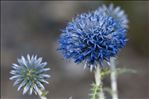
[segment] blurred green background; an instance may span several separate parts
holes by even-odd
[[[94,79],[93,73],[89,72],[89,70],[83,70],[83,66],[72,63],[74,62],[64,60],[62,55],[56,51],[58,45],[57,41],[61,33],[61,29],[64,29],[68,22],[72,20],[75,16],[83,12],[91,11],[96,9],[103,4],[108,4],[112,3],[116,6],[120,6],[128,15],[129,21],[129,28],[128,35],[129,41],[126,47],[119,53],[117,66],[129,68],[137,70],[138,74],[126,74],[119,76],[118,80],[118,84],[119,94],[120,99],[149,99],[149,2],[147,1],[85,1],[1,1],[1,99],[37,99],[39,96],[31,95],[33,96],[26,95],[22,95],[22,92],[17,92],[17,87],[12,87],[13,82],[9,80],[10,75],[9,72],[11,68],[11,63],[16,63],[16,59],[22,55],[31,54],[36,54],[39,56],[43,57],[44,61],[48,61],[48,66],[52,69],[49,73],[52,77],[48,81],[51,83],[45,87],[49,90],[48,99],[68,99],[71,95],[75,99],[90,99],[88,94],[90,91],[90,85]],[[107,78],[104,82],[105,85],[109,85],[109,81]]]

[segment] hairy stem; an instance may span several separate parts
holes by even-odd
[[[102,87],[102,83],[101,72],[99,65],[98,65],[95,72],[95,81],[96,85],[100,87],[99,95],[99,99],[104,99],[104,95]]]
[[[92,90],[91,95],[91,99],[98,99],[99,98],[98,94],[100,89],[100,87],[93,83],[92,86],[91,92]]]
[[[116,69],[115,58],[111,58],[110,61],[111,67],[110,65],[111,71],[111,85],[113,94],[112,95],[112,99],[118,99],[118,95],[117,84],[117,74]]]

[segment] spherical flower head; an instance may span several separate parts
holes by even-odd
[[[49,68],[45,68],[45,67],[47,64],[47,62],[42,62],[42,58],[37,58],[37,56],[31,55],[33,56],[27,55],[27,57],[26,58],[22,56],[21,59],[18,59],[18,64],[13,64],[12,67],[14,69],[9,72],[14,76],[10,77],[10,80],[15,80],[13,86],[18,85],[18,92],[21,89],[23,89],[23,94],[26,94],[27,92],[31,95],[34,91],[35,94],[38,94],[39,91],[44,90],[45,90],[45,86],[44,88],[43,84],[46,83],[48,84],[49,83],[45,80],[51,76],[46,73],[49,69],[50,70]]]
[[[60,38],[59,41],[60,46],[59,47],[60,52],[64,55],[64,57],[68,59],[72,59],[77,63],[85,63],[85,67],[89,67],[91,70],[96,68],[97,64],[100,64],[100,66],[103,66],[103,62],[105,61],[109,63],[110,57],[114,57],[120,50],[122,48],[126,45],[127,37],[126,39],[126,34],[127,30],[117,18],[105,13],[105,10],[98,10],[91,12],[82,14],[77,16],[73,21],[68,23],[67,27],[63,30]]]

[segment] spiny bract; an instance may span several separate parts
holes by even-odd
[[[37,56],[32,55],[31,58],[28,54],[26,58],[22,56],[21,59],[18,59],[18,64],[13,64],[12,67],[14,69],[9,72],[14,76],[10,77],[10,80],[15,80],[15,81],[13,85],[18,85],[18,92],[21,89],[23,89],[23,94],[27,93],[32,94],[33,91],[37,95],[40,90],[44,90],[46,88],[43,85],[43,83],[47,83],[47,84],[49,83],[45,80],[51,76],[46,73],[49,69],[50,70],[49,68],[45,68],[45,67],[47,64],[47,62],[43,62],[42,64],[42,59],[41,57],[37,59]]]
[[[72,59],[77,63],[85,62],[85,66],[89,67],[91,70],[96,68],[97,64],[100,64],[100,66],[103,66],[103,61],[109,62],[110,61],[110,57],[114,57],[120,50],[122,48],[126,45],[127,40],[126,36],[127,28],[127,23],[125,19],[125,16],[123,17],[124,14],[119,14],[119,9],[118,11],[114,11],[118,8],[115,9],[112,7],[109,8],[99,7],[100,8],[96,10],[88,13],[84,13],[80,15],[78,15],[75,19],[68,23],[67,27],[61,32],[63,32],[60,37],[59,42],[60,46],[59,47],[60,52],[64,55],[64,57],[68,59]],[[107,12],[108,10],[108,14]]]

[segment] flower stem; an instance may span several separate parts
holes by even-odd
[[[100,87],[99,95],[99,99],[104,99],[104,95],[102,87],[102,83],[101,72],[99,65],[98,64],[95,72],[95,81],[96,85]]]
[[[40,98],[41,99],[47,99],[46,94],[44,94],[45,92],[41,90],[40,91],[39,89],[38,94]]]
[[[112,95],[112,99],[118,99],[118,95],[117,84],[117,74],[116,69],[115,58],[111,58],[110,61],[111,67],[110,65],[111,73],[111,85],[113,94]]]

